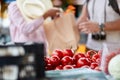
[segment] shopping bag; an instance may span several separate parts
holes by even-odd
[[[107,74],[110,74],[108,69],[110,60],[117,55],[120,54],[120,41],[119,43],[113,42],[105,42],[107,43],[103,43],[103,50],[101,58],[101,66],[100,66],[102,70],[103,71]]]
[[[44,28],[46,37],[48,44],[48,48],[51,52],[52,51],[56,49],[67,49],[65,48],[70,49],[75,49],[73,50],[77,49],[77,46],[80,38],[79,33],[77,27],[75,23],[75,18],[73,13],[66,13],[68,14],[63,14],[59,17],[51,21],[44,24]]]

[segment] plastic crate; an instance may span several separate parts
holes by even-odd
[[[1,55],[0,58],[0,80],[9,80],[7,79],[14,80],[35,80],[40,79],[44,77],[45,77],[45,75],[44,70],[45,72],[44,65],[44,53],[45,55],[44,49],[44,45],[42,44],[32,44],[30,45],[12,45],[0,46],[0,52],[4,52],[4,53],[6,52],[7,55]],[[18,52],[21,53],[18,51],[20,48],[24,49],[23,50],[22,52],[25,53],[21,55],[19,54],[15,54],[18,53]],[[11,55],[10,55],[10,51],[11,53],[15,53]],[[16,73],[11,73],[11,72],[15,72]],[[3,51],[4,49],[5,51]],[[9,56],[8,54],[9,52]],[[5,74],[6,72],[6,76]]]

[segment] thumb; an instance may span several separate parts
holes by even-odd
[[[90,19],[86,18],[85,21],[88,22],[89,20]]]

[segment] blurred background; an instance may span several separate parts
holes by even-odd
[[[0,43],[6,44],[7,43],[11,41],[10,35],[9,32],[9,27],[10,23],[8,13],[7,14],[8,9],[9,8],[7,8],[9,4],[13,1],[16,1],[14,0],[0,0],[0,4],[1,2],[0,7]],[[54,6],[57,7],[59,7],[63,9],[64,11],[68,12],[72,10],[74,11],[76,19],[79,17],[81,12],[82,6],[84,2],[84,0],[50,0],[52,1]],[[85,43],[86,41],[86,36],[88,35],[81,33],[80,32],[81,40],[80,38],[80,43]]]

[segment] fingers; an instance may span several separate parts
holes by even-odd
[[[60,8],[53,8],[53,17],[52,15],[53,19],[55,19],[62,16],[63,12],[64,11]]]
[[[56,13],[53,17],[53,19],[55,19],[61,16],[61,13],[60,12],[56,12]]]
[[[83,26],[82,25],[79,29],[81,32],[89,34],[87,33],[91,33],[91,32],[87,27]]]
[[[64,11],[60,8],[59,8],[53,7],[55,8],[50,9],[56,12],[57,13],[63,12]]]
[[[87,26],[87,22],[81,22],[83,23],[79,24],[79,28],[80,30],[86,28]]]
[[[63,11],[62,12],[61,8],[53,8],[49,10],[49,13],[51,17],[56,18],[60,16],[60,15]]]
[[[83,22],[79,24],[79,29],[81,32],[88,33],[94,33],[99,32],[99,27],[98,23],[89,21],[85,22]]]
[[[86,29],[83,29],[80,31],[87,34],[92,32],[91,31],[85,28]]]
[[[83,23],[79,24],[79,30],[84,33],[88,33],[86,34],[91,33],[91,29],[89,28],[90,26],[89,22],[81,22]]]
[[[58,16],[58,17],[62,15],[63,14],[63,10],[60,8],[56,8],[59,10],[56,12],[56,16]]]

